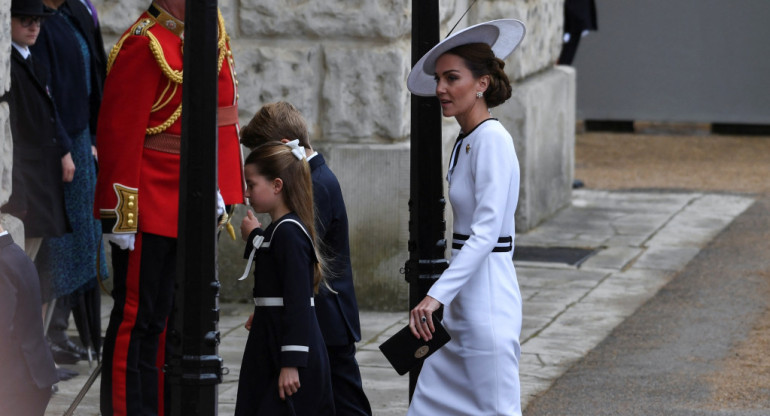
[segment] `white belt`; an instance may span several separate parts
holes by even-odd
[[[283,298],[279,297],[254,297],[254,302],[255,306],[260,307],[280,307],[284,306]],[[314,306],[314,298],[310,297],[310,306]]]

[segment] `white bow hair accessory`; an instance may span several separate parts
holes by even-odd
[[[302,160],[306,158],[306,153],[304,147],[299,145],[299,140],[296,139],[285,143],[291,150],[293,154],[298,160]]]

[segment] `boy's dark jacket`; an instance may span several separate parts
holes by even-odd
[[[337,293],[333,294],[322,285],[315,301],[317,318],[326,344],[330,346],[350,345],[361,339],[359,313],[354,287],[350,257],[348,219],[340,185],[336,177],[326,164],[322,155],[318,154],[309,161],[313,185],[314,202],[316,209],[316,232],[323,243],[322,247],[330,263],[330,269],[336,274],[327,281]]]
[[[7,204],[0,209],[23,220],[25,224],[25,237],[48,237],[59,236],[70,230],[65,211],[62,176],[62,164],[61,159],[69,150],[71,142],[58,119],[53,100],[50,95],[45,80],[46,70],[32,58],[32,62],[26,61],[16,49],[11,47],[11,89],[4,99],[9,103],[11,132],[13,139],[13,159],[11,196]]]

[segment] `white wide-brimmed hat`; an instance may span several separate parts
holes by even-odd
[[[435,67],[436,60],[444,53],[458,46],[473,43],[485,43],[491,46],[492,51],[497,58],[504,59],[511,54],[520,43],[524,36],[526,28],[521,21],[513,19],[501,19],[481,23],[462,30],[448,37],[435,46],[428,52],[415,64],[408,77],[407,86],[411,93],[420,96],[436,96]]]

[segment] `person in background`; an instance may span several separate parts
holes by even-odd
[[[557,62],[560,65],[572,65],[575,56],[581,39],[583,36],[587,35],[589,31],[596,31],[598,27],[597,22],[596,5],[594,0],[565,0],[564,5],[564,30],[562,50]]]
[[[11,133],[13,138],[13,155],[12,192],[8,202],[1,207],[3,212],[11,214],[22,220],[25,226],[25,252],[34,262],[44,237],[59,237],[70,230],[64,206],[64,183],[72,181],[75,170],[70,151],[71,142],[58,119],[55,104],[49,92],[46,68],[42,67],[33,57],[29,48],[37,41],[43,19],[48,16],[40,0],[13,0],[11,7],[11,33],[12,37],[11,60],[11,87],[4,99],[9,104]]]
[[[251,149],[270,141],[284,141],[297,140],[305,149],[312,176],[314,205],[317,213],[316,226],[321,249],[329,260],[330,277],[328,286],[321,287],[315,303],[316,313],[326,346],[332,373],[332,382],[337,415],[372,415],[371,407],[363,389],[359,366],[355,357],[355,343],[361,339],[358,306],[354,288],[350,252],[347,213],[340,185],[336,177],[326,164],[325,158],[311,147],[306,123],[300,112],[289,102],[277,102],[264,105],[241,131],[241,143]]]
[[[40,416],[44,414],[52,393],[52,386],[59,381],[53,359],[44,338],[42,320],[40,316],[41,306],[39,280],[35,267],[31,260],[13,240],[9,233],[0,226],[0,375],[0,415]],[[24,15],[23,18],[35,18],[41,15]],[[14,15],[13,19],[22,19]]]
[[[51,81],[50,89],[63,125],[72,142],[71,153],[76,168],[72,182],[65,185],[64,191],[67,216],[73,231],[65,236],[44,239],[37,263],[42,279],[51,285],[43,290],[55,303],[47,334],[57,363],[71,356],[75,361],[88,358],[88,350],[70,340],[66,333],[70,314],[74,307],[79,317],[81,340],[89,340],[92,356],[98,352],[101,329],[99,288],[96,275],[106,278],[108,274],[102,240],[101,224],[91,216],[96,180],[96,159],[95,132],[105,71],[105,54],[100,32],[94,24],[88,7],[78,0],[42,0],[51,15],[41,30],[40,38],[32,48],[33,56],[47,68]]]
[[[101,221],[106,238],[112,245],[114,303],[104,341],[100,404],[102,415],[162,414],[167,410],[164,395],[165,334],[173,304],[176,275],[180,172],[183,48],[185,0],[156,0],[148,7],[118,41],[109,56],[108,71],[97,129],[97,143],[100,159],[94,213]],[[244,203],[241,149],[238,136],[238,99],[233,58],[224,22],[220,13],[218,36],[218,184],[223,204]]]
[[[323,283],[322,265],[324,260],[316,250],[317,237],[314,226],[313,189],[305,151],[295,140],[288,143],[270,142],[258,147],[246,158],[245,169],[248,202],[256,212],[269,214],[272,222],[265,230],[249,210],[241,225],[242,238],[247,241],[246,254],[250,268],[252,259],[256,263],[253,293],[255,308],[246,325],[249,332],[240,373],[235,412],[236,416],[271,415],[334,416],[335,412],[328,358],[314,309],[314,297]]]
[[[452,257],[448,267],[428,291],[427,296],[411,310],[409,326],[415,337],[430,340],[434,331],[433,313],[443,305],[443,324],[452,339],[424,361],[407,415],[412,416],[431,415],[484,415],[521,416],[519,370],[522,300],[512,259],[515,217],[519,193],[520,171],[512,137],[489,110],[510,99],[512,90],[503,61],[522,40],[526,27],[516,19],[502,19],[475,25],[446,38],[422,57],[411,71],[406,85],[416,95],[438,97],[444,117],[454,117],[462,130],[453,149],[447,176],[453,219]]]
[[[75,167],[70,150],[72,143],[59,119],[54,101],[50,94],[47,69],[33,57],[30,48],[37,41],[43,20],[49,16],[40,0],[17,0],[12,2],[11,33],[12,37],[11,60],[11,87],[4,99],[9,103],[11,132],[13,139],[13,154],[12,191],[8,203],[0,209],[22,220],[25,227],[25,251],[34,262],[44,239],[61,237],[72,231],[65,208],[64,188],[66,183],[72,181],[75,174]],[[61,363],[73,364],[80,359],[80,354],[57,349],[54,353],[54,359]],[[72,377],[78,373],[61,367],[59,377],[64,380]],[[50,281],[44,278],[39,284],[45,288],[44,293],[49,293]],[[48,311],[47,303],[42,306],[43,322]],[[50,300],[50,296],[43,296],[46,302]]]

